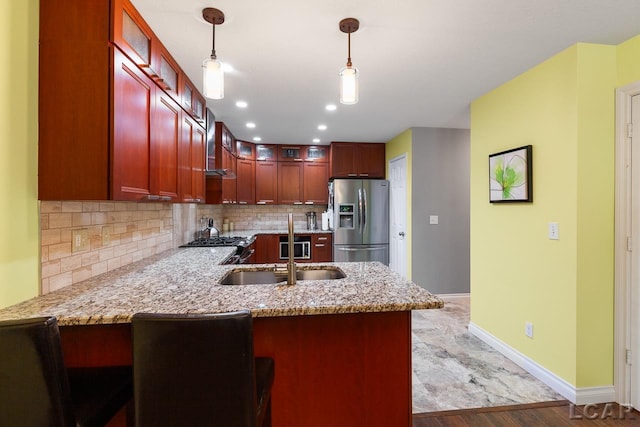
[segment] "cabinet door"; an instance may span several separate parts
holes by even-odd
[[[178,65],[165,48],[158,42],[153,66],[158,74],[158,78],[155,79],[156,83],[178,103],[182,102],[181,101],[179,93],[179,78],[181,73]]]
[[[355,163],[354,161],[356,153],[356,145],[351,143],[332,143],[331,148],[331,169],[330,176],[334,178],[339,178],[356,177],[357,173],[355,169]]]
[[[255,204],[255,161],[246,159],[237,159],[237,179],[236,183],[237,189],[237,200],[239,204]]]
[[[256,204],[275,204],[278,200],[277,196],[278,194],[278,164],[274,161],[267,161],[257,160],[255,164],[256,171],[255,186],[255,190]]]
[[[278,204],[303,204],[303,168],[304,164],[301,162],[278,162]]]
[[[278,161],[303,161],[306,150],[304,146],[282,145],[278,145]]]
[[[316,162],[329,163],[329,146],[306,146],[305,151],[304,160],[307,162],[311,161]]]
[[[256,160],[275,161],[277,160],[277,145],[262,144],[258,144],[255,148],[256,154]]]
[[[200,126],[187,114],[183,114],[182,129],[182,134],[180,142],[179,158],[180,162],[180,197],[183,202],[197,203],[204,202],[205,198],[204,181],[205,183],[204,166],[204,156],[205,130]]]
[[[328,204],[328,173],[329,165],[326,163],[304,163],[304,177],[303,181],[304,185],[304,200],[305,204]]]
[[[312,242],[313,246],[312,251],[312,257],[314,262],[332,262],[333,260],[332,235],[329,233],[323,233],[321,234],[314,234]]]
[[[223,147],[222,152],[222,168],[228,171],[228,176],[222,178],[222,204],[231,204],[236,203],[237,199],[236,176],[236,156],[227,149]]]
[[[182,112],[178,104],[168,95],[160,90],[156,90],[156,101],[152,113],[151,135],[152,139],[151,161],[152,185],[152,194],[158,195],[162,201],[178,201],[179,186],[178,159],[178,152],[181,133],[181,116]]]
[[[194,200],[193,202],[204,203],[206,197],[205,188],[205,172],[206,130],[201,126],[195,125],[193,130],[191,157],[192,161],[191,165],[192,183],[192,189]]]
[[[255,160],[255,145],[252,143],[238,140],[236,143],[236,153],[239,159],[244,159]]]
[[[356,158],[357,170],[358,176],[365,178],[385,178],[385,144],[371,143],[362,143],[358,145],[358,150]]]
[[[150,167],[151,133],[150,113],[155,96],[155,84],[127,58],[118,49],[114,49],[113,108],[113,131],[112,150],[113,156],[111,176],[112,200],[142,200],[151,196],[152,192],[151,174]]]
[[[133,62],[144,70],[144,72],[153,78],[159,78],[158,74],[152,69],[152,45],[155,37],[151,29],[145,22],[130,2],[126,0],[113,0],[113,41]]]
[[[276,263],[280,262],[279,257],[279,236],[275,234],[261,234],[256,236],[255,249],[256,247],[255,258],[255,262],[260,264],[271,263]]]

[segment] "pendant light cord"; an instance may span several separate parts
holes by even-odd
[[[348,33],[348,54],[347,63],[347,67],[351,67],[352,65],[350,51],[350,34],[352,33]]]
[[[216,59],[215,46],[215,29],[216,25],[214,24],[212,24],[213,29],[212,32],[212,46],[211,59]]]

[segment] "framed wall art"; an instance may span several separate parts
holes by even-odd
[[[533,202],[532,183],[532,145],[525,146],[489,155],[489,174],[490,194],[489,201],[493,203],[516,202]]]

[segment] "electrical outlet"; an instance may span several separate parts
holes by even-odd
[[[525,322],[525,335],[530,338],[533,338],[533,324],[530,322]]]
[[[72,230],[72,252],[84,251],[88,249],[88,229],[82,229]]]
[[[549,223],[548,224],[548,238],[551,240],[559,240],[559,226],[557,222],[551,222]]]
[[[110,244],[111,240],[111,236],[113,231],[113,227],[111,226],[103,226],[102,229],[102,246],[107,246]]]

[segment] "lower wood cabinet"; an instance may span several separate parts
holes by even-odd
[[[267,264],[276,263],[285,263],[287,260],[281,260],[279,256],[280,252],[280,238],[288,236],[285,234],[260,234],[256,236],[254,257],[252,257],[251,263]],[[311,241],[311,259],[307,260],[296,260],[296,263],[315,262],[333,262],[332,233],[316,233],[308,235],[301,233],[296,233],[296,237],[310,237]]]
[[[313,262],[333,262],[332,233],[323,233],[321,234],[312,234],[312,254]]]
[[[261,264],[274,263],[280,263],[279,254],[279,234],[260,234],[256,236],[254,257],[255,263]]]

